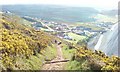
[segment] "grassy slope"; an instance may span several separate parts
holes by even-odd
[[[0,68],[4,68],[2,69],[6,68],[4,67],[13,69],[34,70],[40,70],[42,65],[45,61],[46,60],[53,60],[56,55],[56,47],[53,43],[51,46],[51,41],[55,39],[56,38],[52,37],[46,33],[42,32],[41,31],[37,32],[33,29],[30,27],[28,27],[23,24],[23,25],[16,23],[16,22],[12,22],[12,20],[14,21],[14,19],[15,18],[11,19],[8,17],[7,19],[1,20],[0,21],[0,32],[4,34],[5,37],[1,36],[0,37],[0,38],[4,39],[4,44],[6,45],[0,45],[0,51],[3,51],[3,53],[0,52],[0,56],[2,59],[0,61]],[[64,45],[66,44],[62,43],[63,45],[62,49],[64,57],[64,58],[69,59],[71,59],[72,60],[68,62],[65,67],[66,70],[82,70],[80,69],[86,70],[84,69],[92,70],[96,69],[101,70],[118,70],[120,69],[118,66],[117,68],[117,63],[120,63],[120,59],[119,58],[114,56],[112,57],[108,57],[103,53],[99,51],[94,52],[88,49],[79,47],[80,48],[74,49],[75,48],[70,49],[69,45]],[[30,49],[31,51],[29,52],[29,48],[30,46],[34,47],[32,48],[36,50],[40,48],[40,53],[37,53],[36,55],[30,54],[32,53],[33,50],[32,49]],[[18,48],[17,49],[19,50],[17,54],[19,55],[19,52],[24,51],[25,55],[23,55],[23,52],[21,56],[17,56],[15,55],[17,51],[18,50],[14,50],[17,46]],[[46,45],[45,47],[45,48],[40,47],[37,45],[35,44],[38,43],[43,46],[45,45],[47,44],[47,48]],[[74,39],[78,39],[78,38],[79,37],[71,33],[69,34],[76,38]],[[29,54],[30,53],[29,57],[30,58],[26,58],[27,52],[28,52]],[[16,41],[16,39],[21,40],[23,40],[21,43]],[[24,46],[25,49],[28,49],[28,50],[23,50],[23,48],[21,46]],[[26,45],[27,41],[24,41],[27,40],[28,40],[28,42],[33,43],[32,44],[27,43]],[[11,47],[12,47],[12,50],[9,52],[8,52]],[[13,48],[11,45],[16,45],[16,47],[13,46]],[[19,35],[21,37],[22,39],[19,39]],[[45,43],[47,42],[45,41],[49,41],[50,43]],[[11,38],[9,38],[5,36],[9,36]],[[27,31],[29,33],[24,33]],[[1,54],[5,56],[2,57]],[[80,39],[82,39],[82,37],[79,38]],[[13,54],[11,54],[12,52],[13,51]],[[53,38],[51,39],[48,38]],[[12,67],[11,65],[12,62]],[[3,30],[4,28],[4,32]],[[9,42],[10,40],[10,44]],[[16,44],[17,42],[18,44]],[[19,45],[20,47],[18,47]],[[4,24],[6,25],[3,25]]]
[[[16,69],[20,68],[18,69],[22,70],[20,69],[26,70],[30,70],[28,69],[35,70],[40,70],[41,69],[43,64],[44,64],[46,60],[51,60],[55,58],[57,54],[56,52],[56,48],[54,47],[50,47],[46,48],[43,52],[42,50],[42,54],[37,54],[35,57],[34,55],[30,56],[30,58],[29,59],[23,58],[25,59],[19,58],[18,58],[16,62],[17,62],[18,66]]]
[[[0,39],[4,39],[2,40],[2,44],[0,44],[0,59],[2,56],[2,59],[0,61],[0,68],[6,69],[7,68],[14,69],[18,69],[29,70],[27,69],[36,70],[40,70],[42,65],[43,64],[45,60],[51,60],[55,58],[56,56],[56,48],[54,44],[51,42],[54,40],[52,36],[45,33],[41,31],[36,31],[32,28],[29,26],[29,22],[27,22],[21,18],[17,16],[14,16],[14,17],[4,14],[3,15],[3,19],[0,19],[0,31],[2,35],[1,37],[0,35]],[[3,52],[1,55],[2,50]],[[40,49],[40,54],[39,52]]]
[[[68,62],[65,67],[65,70],[83,70],[87,72],[87,70],[89,70],[93,72],[95,71],[93,70],[111,70],[118,71],[120,68],[119,66],[118,66],[120,62],[120,58],[115,56],[110,57],[106,56],[103,52],[99,51],[97,51],[93,52],[93,51],[83,47],[78,47],[80,48],[77,48],[76,52],[71,61]]]
[[[63,44],[60,46],[62,46],[62,50],[64,59],[71,59],[73,55],[74,55],[76,50],[74,48],[70,49],[69,48],[67,45]]]

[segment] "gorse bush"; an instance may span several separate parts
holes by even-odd
[[[76,53],[74,61],[75,60],[79,62],[81,62],[81,60],[86,62],[87,60],[87,62],[86,66],[83,66],[83,68],[84,70],[87,66],[87,69],[94,70],[110,70],[117,71],[115,70],[119,71],[120,69],[119,65],[120,63],[120,58],[115,56],[110,57],[106,56],[103,52],[99,51],[94,50],[96,51],[94,53],[93,51],[88,49],[85,47],[80,47],[82,48],[78,48]],[[82,64],[80,64],[81,67],[84,63],[83,61]]]
[[[56,52],[56,45],[54,45],[54,41],[56,40],[58,41],[62,41],[62,44],[65,44],[62,50],[65,58],[68,58],[72,60],[68,62],[66,66],[69,66],[66,68],[73,70],[86,70],[86,71],[87,72],[87,70],[107,70],[119,71],[120,69],[119,64],[120,66],[120,58],[115,56],[110,57],[106,56],[103,52],[99,51],[93,51],[88,49],[87,46],[87,40],[79,40],[75,45],[71,43],[65,42],[42,31],[37,31],[30,27],[29,22],[24,24],[24,21],[19,18],[20,17],[13,16],[13,17],[8,15],[2,14],[3,18],[1,19],[0,20],[0,65],[0,69],[2,65],[7,69],[14,69],[15,66],[18,69],[40,69],[40,66],[42,66],[44,60],[51,60],[55,58],[57,53]],[[74,56],[71,58],[69,57]]]
[[[15,62],[16,58],[18,58],[19,57],[28,59],[31,55],[36,55],[36,54],[41,52],[42,50],[43,49],[47,47],[49,45],[51,45],[52,40],[52,36],[45,33],[41,31],[36,31],[32,28],[31,27],[27,27],[18,23],[17,20],[18,19],[13,19],[8,16],[6,17],[7,16],[3,16],[4,18],[0,20],[0,37],[1,41],[0,46],[0,57],[2,61],[2,62],[6,68],[9,68],[13,66]]]

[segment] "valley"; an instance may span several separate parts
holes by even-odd
[[[25,6],[25,9],[29,9],[27,10],[33,9],[29,12],[33,12],[33,14],[25,11],[19,11],[18,8],[22,8],[22,6],[17,5],[18,9],[13,6],[6,6],[2,7],[4,8],[2,12],[0,12],[0,14],[2,17],[0,20],[0,71],[23,70],[54,70],[82,70],[86,72],[89,70],[93,72],[97,70],[108,70],[119,71],[120,58],[117,54],[113,54],[118,50],[115,49],[118,49],[116,45],[117,37],[117,30],[116,26],[117,18],[116,16],[108,16],[105,14],[100,13],[96,10],[92,8],[76,8],[72,9],[69,7],[63,7],[55,6],[57,7],[51,6],[45,6],[41,5],[40,4],[41,8],[35,8],[31,5]],[[69,13],[65,12],[67,11],[71,11]],[[92,16],[89,12],[93,13]],[[113,44],[112,46],[113,42],[115,42],[114,45]],[[52,13],[54,14],[50,14],[50,12]],[[64,13],[65,15],[62,14]]]

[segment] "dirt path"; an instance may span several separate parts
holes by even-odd
[[[59,44],[57,47],[57,52],[58,54],[57,59],[59,60],[63,60],[64,58],[63,59],[62,49]]]
[[[56,62],[58,63],[54,63],[44,64],[42,70],[63,70],[64,68],[64,64],[67,62]],[[59,60],[64,60],[62,50],[60,46],[61,45],[57,45],[56,49],[57,47],[57,57],[50,62],[59,61],[57,60],[61,61]]]

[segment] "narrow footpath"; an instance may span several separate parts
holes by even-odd
[[[63,55],[62,50],[60,45],[58,45],[56,46],[57,50],[57,57],[51,61],[49,62],[47,62],[43,65],[42,70],[63,70],[64,68],[65,63],[70,60],[65,60],[63,57]]]

